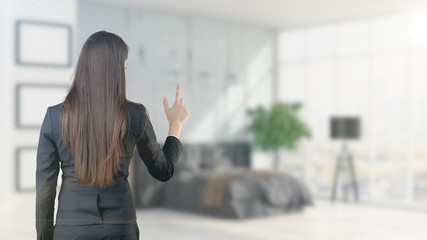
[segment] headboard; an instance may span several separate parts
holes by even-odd
[[[238,167],[250,167],[251,151],[250,143],[246,142],[222,142],[220,143],[183,143],[183,150],[180,157],[179,161],[182,162],[187,161],[191,161],[191,158],[197,157],[202,166],[204,162],[211,161],[215,156],[220,155],[230,160],[233,166]]]

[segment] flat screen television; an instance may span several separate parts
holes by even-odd
[[[360,138],[361,133],[360,119],[359,117],[347,116],[334,116],[330,118],[330,137],[333,139],[356,139]]]

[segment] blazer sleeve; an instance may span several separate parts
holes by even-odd
[[[53,138],[52,129],[52,121],[49,108],[48,107],[40,132],[39,141],[37,151],[36,184],[36,222],[37,240],[49,240],[53,239],[54,202],[56,195],[57,179],[59,171],[59,155]]]
[[[158,180],[162,182],[166,182],[173,176],[174,170],[174,166],[176,165],[183,148],[182,144],[178,138],[174,136],[169,136],[168,135],[162,149],[157,142],[156,136],[152,125],[149,117],[146,116],[142,118],[145,119],[147,125],[145,131],[144,130],[141,137],[136,144],[139,156],[141,157],[147,168],[151,176]]]

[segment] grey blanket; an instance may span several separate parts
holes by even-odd
[[[196,173],[185,173],[183,172],[172,181],[165,184],[162,190],[163,206],[176,209],[186,210],[203,214],[208,214],[220,217],[235,218],[250,218],[276,214],[283,212],[302,210],[304,206],[313,204],[310,194],[306,186],[296,178],[286,174],[282,174],[277,176],[243,176],[235,178],[228,182],[224,189],[224,204],[220,207],[206,207],[203,203],[203,191],[206,183],[211,177],[221,173],[213,171],[205,170]]]

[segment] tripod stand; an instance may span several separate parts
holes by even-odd
[[[355,201],[358,201],[358,187],[357,183],[356,176],[353,159],[351,152],[348,150],[347,145],[343,143],[341,151],[338,156],[336,160],[335,173],[333,181],[333,185],[331,197],[331,201],[334,201],[336,197],[337,186],[340,173],[341,173],[345,164],[347,165],[347,170],[351,171],[350,172],[351,178],[351,186],[353,190]]]

